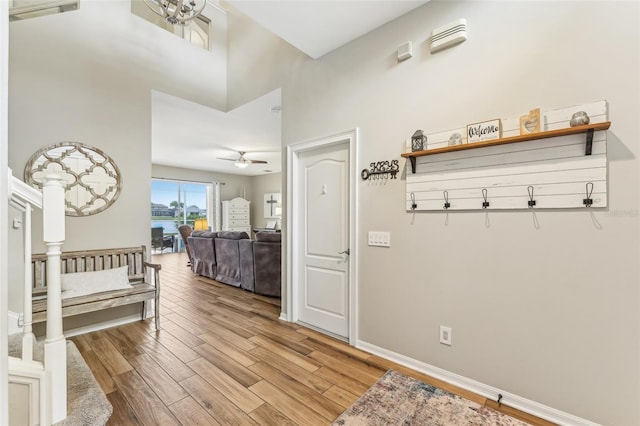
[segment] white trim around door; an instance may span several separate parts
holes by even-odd
[[[358,165],[357,158],[359,138],[357,128],[329,136],[294,143],[287,146],[287,196],[286,207],[288,222],[286,262],[287,260],[286,293],[286,313],[281,313],[281,318],[291,322],[296,322],[298,309],[297,294],[295,284],[298,280],[299,250],[296,236],[301,232],[299,214],[296,207],[300,189],[296,183],[301,181],[297,175],[299,153],[335,145],[347,143],[349,147],[349,239],[350,259],[349,282],[349,344],[355,345],[358,340],[358,266],[358,191]]]
[[[4,232],[8,232],[8,217],[9,213],[8,206],[8,181],[7,177],[8,169],[8,78],[9,45],[8,43],[9,27],[8,2],[0,0],[0,173],[4,176],[0,180],[0,224],[3,228]],[[8,410],[9,405],[8,384],[8,335],[8,287],[9,283],[8,264],[8,238],[4,237],[0,239],[0,424],[9,424]]]

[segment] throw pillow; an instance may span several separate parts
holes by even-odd
[[[62,299],[82,296],[106,291],[132,288],[128,278],[128,266],[116,268],[98,271],[71,273],[61,274]]]

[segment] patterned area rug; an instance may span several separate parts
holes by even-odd
[[[67,340],[66,346],[67,356],[67,418],[55,424],[55,426],[98,426],[105,425],[112,413],[113,409],[110,403],[100,387],[73,341]],[[22,352],[22,334],[9,335],[9,356],[20,357]],[[34,360],[40,361],[44,360],[44,342],[35,342],[33,356]]]
[[[487,407],[481,405],[397,372],[389,370],[352,406],[343,413],[333,424],[350,426],[399,425],[407,426],[412,425],[474,425],[521,426],[527,424]]]

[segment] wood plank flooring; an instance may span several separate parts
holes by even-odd
[[[151,319],[71,338],[76,344],[114,408],[110,425],[329,425],[389,369],[393,369],[491,407],[535,425],[546,425],[550,423],[505,406],[498,408],[494,402],[360,350],[304,327],[280,321],[280,300],[253,294],[192,274],[183,253],[153,256],[153,261],[161,264],[161,330],[156,332]]]

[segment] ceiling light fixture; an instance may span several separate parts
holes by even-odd
[[[249,165],[254,163],[259,164],[267,164],[267,161],[261,160],[253,160],[247,159],[243,156],[245,156],[246,152],[242,151],[238,151],[239,155],[240,154],[239,158],[235,159],[223,158],[218,157],[219,159],[227,161],[233,161],[235,166],[238,168],[243,169],[248,167]]]
[[[237,168],[243,169],[248,167],[250,163],[251,162],[247,161],[244,157],[241,157],[234,163]]]
[[[155,13],[162,17],[167,22],[173,25],[179,24],[183,25],[199,16],[202,12],[207,4],[206,0],[144,0],[146,5]]]

